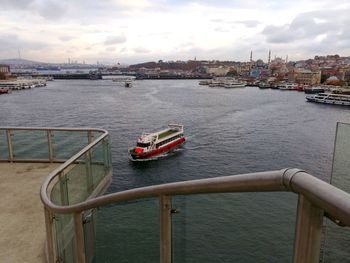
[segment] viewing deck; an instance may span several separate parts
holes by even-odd
[[[57,168],[59,164],[41,163],[0,163],[0,191],[1,195],[0,210],[0,237],[0,262],[26,262],[31,263],[46,262],[44,249],[46,240],[45,227],[44,209],[39,197],[40,187],[47,175]]]
[[[346,189],[347,183],[342,183],[342,190],[307,173],[302,170],[289,168],[278,170],[245,174],[231,175],[148,186],[102,195],[111,182],[112,167],[108,131],[95,129],[41,128],[0,128],[0,190],[1,196],[0,207],[1,211],[0,220],[0,262],[76,262],[80,263],[103,262],[95,252],[96,221],[98,210],[118,208],[118,214],[123,214],[122,206],[113,206],[121,203],[129,207],[136,202],[126,203],[125,201],[153,200],[159,203],[151,208],[158,210],[158,220],[156,236],[159,241],[157,259],[162,263],[173,263],[174,234],[178,225],[174,221],[173,214],[178,208],[173,201],[178,197],[202,194],[227,193],[262,193],[273,192],[277,193],[290,192],[298,195],[295,218],[293,249],[291,256],[294,263],[320,263],[321,250],[330,249],[338,254],[349,253],[347,248],[342,250],[338,242],[336,247],[322,244],[322,236],[324,228],[324,219],[328,218],[332,225],[327,226],[328,238],[335,227],[345,234],[350,224],[350,195]],[[337,178],[348,179],[348,158],[350,125],[338,123],[333,164],[333,174],[332,183],[338,185]],[[128,236],[135,234],[135,227],[127,231]],[[117,243],[111,243],[114,250],[121,249]],[[278,231],[277,226],[270,220],[274,231]],[[129,257],[120,257],[121,261],[128,262]],[[121,221],[113,221],[124,227]],[[218,240],[225,237],[217,235]],[[123,241],[127,247],[132,245]],[[143,221],[145,216],[150,214],[142,214]],[[204,219],[207,214],[200,214]],[[104,227],[109,228],[108,222]]]

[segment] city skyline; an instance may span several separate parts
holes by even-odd
[[[264,1],[179,1],[167,0],[151,1],[143,0],[98,2],[94,1],[18,1],[2,0],[0,15],[0,59],[20,57],[37,61],[62,63],[71,60],[89,63],[114,63],[118,62],[128,64],[160,60],[189,60],[195,57],[200,60],[209,60],[214,59],[225,60],[248,61],[251,49],[253,51],[253,59],[262,59],[267,62],[268,51],[272,49],[272,56],[284,57],[288,55],[289,60],[302,60],[316,55],[337,54],[344,56],[350,55],[350,35],[345,27],[350,21],[348,14],[350,10],[350,4],[343,0],[336,3],[329,1],[278,1],[274,0]]]

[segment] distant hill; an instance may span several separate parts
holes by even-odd
[[[46,63],[45,63],[34,61],[23,59],[0,59],[0,64],[15,65],[33,65],[44,64],[48,64]]]

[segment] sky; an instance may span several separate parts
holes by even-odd
[[[337,54],[350,57],[350,0],[344,0],[259,0],[204,0],[200,1],[168,0],[0,0],[0,59],[21,58],[45,62],[63,63],[69,60],[88,63],[129,64],[150,61],[188,60],[196,58],[200,60],[221,60],[248,61],[252,50],[254,60],[260,59],[267,61],[269,49],[274,56],[285,58],[288,54],[289,60],[298,60],[311,58],[316,55]]]

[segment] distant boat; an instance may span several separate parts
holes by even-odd
[[[211,82],[211,80],[201,80],[200,82],[199,80],[199,85],[209,85]]]
[[[131,88],[132,86],[132,80],[128,80],[124,82],[125,87],[127,88]]]
[[[35,69],[38,71],[59,71],[62,69],[58,66],[40,66]]]
[[[266,82],[260,82],[258,85],[259,88],[262,89],[266,89],[270,88],[270,84]]]
[[[173,124],[169,124],[167,129],[162,130],[158,132],[152,133],[144,133],[138,138],[137,142],[136,147],[129,149],[129,154],[132,160],[142,160],[151,158],[164,153],[168,152],[177,147],[185,142],[184,129],[183,125]]]
[[[305,93],[308,94],[314,94],[321,93],[325,92],[325,89],[321,87],[305,87],[304,90]]]
[[[7,88],[0,88],[0,96],[2,94],[6,94],[11,93],[11,90]]]
[[[350,95],[337,94],[329,93],[318,93],[320,94],[312,95],[307,95],[306,97],[307,101],[334,105],[350,106]]]
[[[226,88],[241,88],[246,86],[246,83],[245,82],[235,81],[229,81],[227,82],[222,85]]]
[[[279,86],[279,90],[296,90],[296,88],[297,84],[289,83],[287,83]]]

